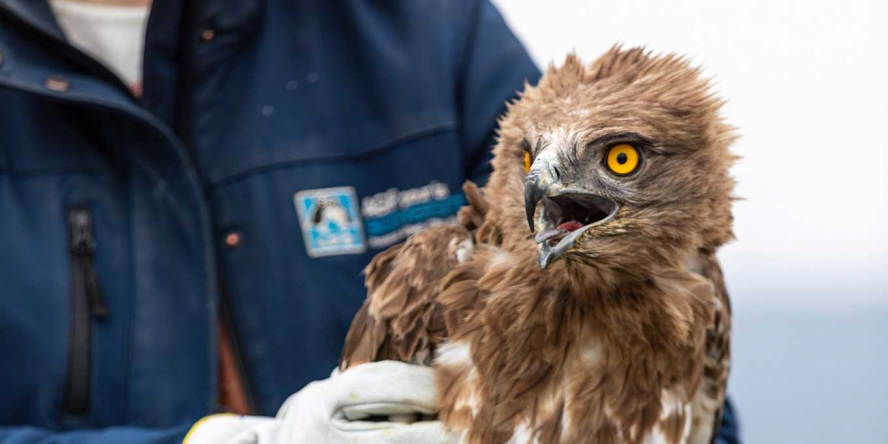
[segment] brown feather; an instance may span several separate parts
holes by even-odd
[[[442,320],[433,319],[444,315],[436,307],[435,299],[445,275],[459,263],[457,250],[469,248],[468,255],[473,247],[471,235],[464,227],[453,225],[438,225],[413,236],[405,243],[394,246],[376,256],[365,269],[365,284],[368,289],[368,299],[353,321],[351,329],[347,336],[339,367],[344,370],[354,365],[375,360],[394,359],[410,362],[431,363],[435,344],[441,341],[444,335],[439,326],[436,331],[429,328],[432,323],[443,324]]]

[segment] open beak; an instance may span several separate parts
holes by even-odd
[[[543,269],[574,247],[581,235],[590,228],[613,218],[619,208],[615,202],[585,189],[566,186],[562,183],[561,169],[555,156],[544,152],[534,162],[525,180],[525,206],[528,223],[531,231],[538,227],[534,240],[540,245],[539,265]],[[538,206],[542,207],[537,218],[536,214]]]

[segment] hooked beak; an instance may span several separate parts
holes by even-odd
[[[554,154],[544,153],[538,156],[525,179],[525,207],[527,220],[531,231],[538,225],[539,230],[535,236],[535,240],[540,246],[539,265],[543,269],[574,247],[579,238],[591,227],[609,221],[617,213],[619,206],[613,201],[582,188],[565,186],[562,181],[562,170]],[[536,209],[541,202],[542,206],[539,218],[536,218]]]

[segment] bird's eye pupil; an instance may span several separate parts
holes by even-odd
[[[628,160],[628,156],[624,153],[619,153],[616,160],[620,165],[625,164]]]

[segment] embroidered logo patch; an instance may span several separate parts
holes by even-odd
[[[336,187],[331,188],[299,191],[294,197],[294,201],[299,218],[307,254],[311,257],[364,253],[366,246],[356,193],[354,187]]]
[[[402,241],[409,236],[430,226],[442,223],[459,223],[456,215],[460,208],[467,203],[463,193],[451,195],[448,184],[434,181],[424,186],[403,190],[392,188],[386,191],[362,198],[362,212],[366,229],[367,243],[372,249],[381,249]]]

